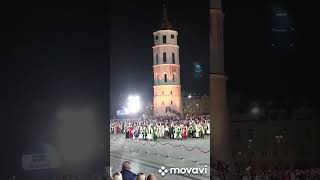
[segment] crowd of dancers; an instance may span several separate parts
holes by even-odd
[[[165,116],[160,117],[137,118],[123,119],[117,119],[111,120],[110,125],[110,134],[125,134],[128,139],[156,140],[159,138],[174,139],[178,139],[180,140],[190,138],[203,138],[206,134],[210,135],[210,127],[209,118],[206,116],[177,116],[173,117]]]

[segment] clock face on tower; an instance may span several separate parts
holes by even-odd
[[[159,35],[155,36],[155,38],[157,41],[159,37],[157,36]]]
[[[174,35],[172,33],[171,38],[174,39]]]

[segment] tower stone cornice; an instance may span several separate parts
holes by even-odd
[[[178,31],[174,30],[158,30],[154,32],[153,31],[153,35],[154,35],[161,32],[175,32],[178,36]]]
[[[159,45],[154,45],[152,48],[162,47],[160,46],[164,47],[168,47],[172,46],[173,47],[180,48],[179,45],[175,44],[157,44]]]
[[[153,67],[157,67],[166,66],[174,66],[180,68],[180,65],[176,64],[171,64],[167,63],[169,64],[163,64],[153,65]]]

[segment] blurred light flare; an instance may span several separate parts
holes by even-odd
[[[260,112],[260,108],[258,107],[254,107],[251,109],[251,113],[255,115],[259,114]]]
[[[138,113],[141,109],[141,104],[140,97],[138,96],[130,96],[128,97],[127,108],[126,106],[127,111],[129,114],[133,114]]]

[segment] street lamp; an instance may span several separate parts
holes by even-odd
[[[280,134],[281,135],[276,135],[275,138],[277,141],[278,146],[277,151],[278,151],[278,155],[280,155],[280,144],[282,140],[284,137],[284,136]]]
[[[253,140],[252,139],[248,139],[248,143],[249,155],[249,165],[251,165],[253,156],[252,155],[253,150],[252,149],[252,144]]]
[[[281,135],[276,135],[275,137],[278,143],[280,143],[283,138],[283,136]]]
[[[260,112],[260,108],[258,107],[253,107],[251,110],[251,114],[256,115],[258,115]]]

